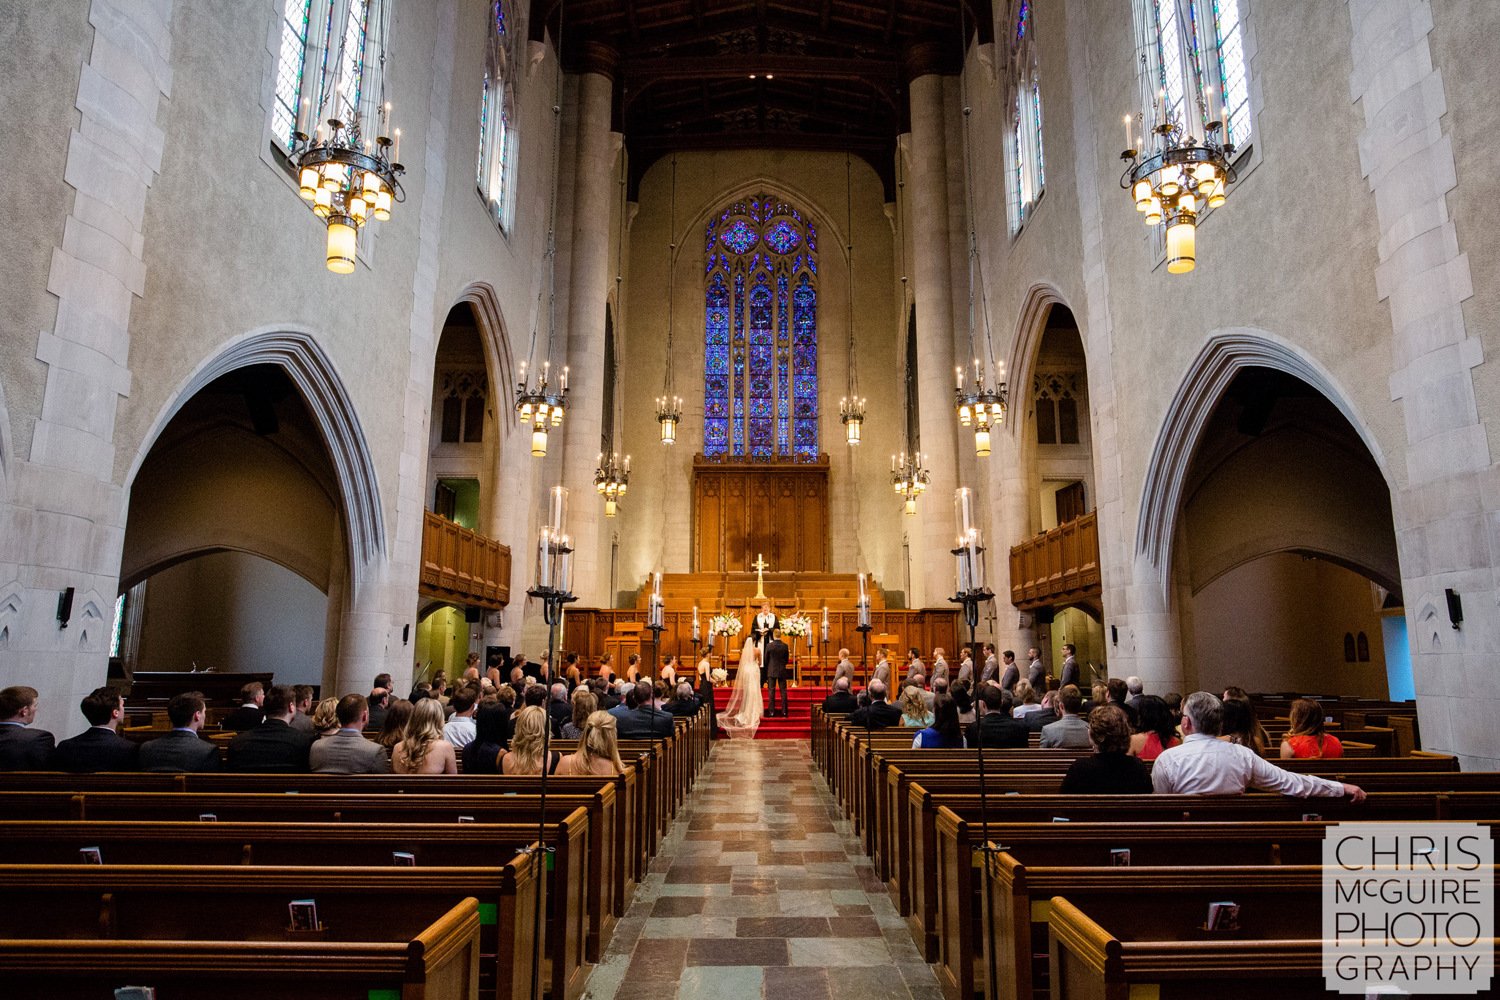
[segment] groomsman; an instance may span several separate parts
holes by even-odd
[[[1039,693],[1045,691],[1045,683],[1046,671],[1041,659],[1039,650],[1036,646],[1028,649],[1029,666],[1027,679],[1032,688]]]
[[[1001,688],[1006,691],[1013,691],[1019,679],[1019,668],[1013,651],[1007,649],[1003,654],[1003,671],[1000,682]]]

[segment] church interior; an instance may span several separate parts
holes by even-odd
[[[7,224],[0,231],[0,772],[0,873],[54,894],[0,919],[0,962],[21,997],[335,996],[379,1000],[781,997],[997,1000],[1331,995],[1318,961],[1320,845],[1339,821],[1500,823],[1500,556],[1500,370],[1500,199],[1483,157],[1500,150],[1500,4],[1481,0],[86,0],[1,0]],[[1261,791],[1189,801],[1182,769],[1153,759],[1221,727]],[[1072,767],[1120,738],[1152,795],[1078,795]],[[384,776],[316,764],[337,733],[381,748]],[[185,729],[204,766],[147,766],[147,746]],[[249,748],[238,712],[279,725],[282,749]],[[1015,744],[991,742],[990,719],[1019,719]],[[258,751],[301,757],[253,767]]]

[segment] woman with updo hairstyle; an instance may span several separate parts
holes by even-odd
[[[539,706],[526,706],[513,715],[513,732],[511,738],[511,749],[497,757],[497,771],[503,775],[538,775],[542,773],[542,756],[544,736],[548,723],[545,710]],[[556,773],[561,756],[558,751],[550,751],[546,773]]]
[[[568,739],[581,739],[584,735],[586,719],[598,709],[598,698],[587,688],[581,687],[574,690],[571,697],[572,709],[571,720],[560,728],[562,737]]]
[[[1093,709],[1088,716],[1090,742],[1095,752],[1093,756],[1081,758],[1073,763],[1066,774],[1061,787],[1062,794],[1150,794],[1153,790],[1150,771],[1144,762],[1128,754],[1131,738],[1129,722],[1124,710],[1115,705],[1103,705]]]
[[[1312,699],[1297,699],[1290,708],[1290,726],[1288,734],[1280,744],[1279,755],[1282,759],[1305,758],[1338,758],[1343,756],[1343,746],[1339,739],[1325,732],[1325,718],[1322,706]]]
[[[393,772],[397,774],[417,775],[422,774],[458,774],[456,754],[453,744],[444,738],[443,731],[445,717],[441,703],[428,697],[416,703],[402,740],[393,747],[391,759]]]
[[[917,686],[908,686],[903,689],[899,703],[902,714],[901,725],[906,728],[923,729],[933,724],[933,714],[929,712],[923,692]]]
[[[614,776],[624,772],[624,764],[618,752],[617,719],[606,712],[594,711],[586,718],[578,748],[574,753],[563,757],[556,773],[560,775]]]
[[[313,727],[318,739],[338,732],[340,725],[336,713],[336,709],[339,699],[334,697],[321,699],[312,714],[312,723]]]

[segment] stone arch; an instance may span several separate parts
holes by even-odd
[[[1008,408],[1013,415],[1016,408],[1016,392],[1022,393],[1034,374],[1046,328],[1046,321],[1052,307],[1060,305],[1072,310],[1076,322],[1077,315],[1059,290],[1044,281],[1031,285],[1023,299],[1009,353],[1005,360],[1011,402]],[[1008,421],[1010,434],[1015,438],[1019,435],[1021,421],[1012,418]],[[1087,339],[1080,323],[1080,337],[1087,351]],[[1018,443],[1024,447],[1024,439],[1017,437]]]
[[[1139,514],[1136,549],[1158,572],[1164,598],[1172,582],[1169,569],[1185,482],[1204,428],[1232,380],[1245,368],[1266,368],[1286,373],[1315,388],[1343,415],[1367,449],[1389,488],[1392,482],[1387,463],[1365,422],[1349,402],[1349,397],[1331,374],[1302,349],[1264,330],[1239,326],[1212,334],[1186,372],[1165,413],[1146,472]]]
[[[509,412],[512,416],[506,420],[497,419],[507,436],[515,426],[514,409],[508,406],[510,392],[516,380],[516,364],[508,331],[494,287],[487,282],[477,281],[467,286],[454,301],[469,304],[475,314],[481,333],[480,339],[484,349],[492,386],[501,404],[497,406],[497,412]],[[432,341],[434,357],[441,341],[443,322],[439,322],[437,334]]]
[[[850,235],[843,224],[836,221],[819,199],[806,189],[781,179],[765,175],[758,175],[720,189],[702,200],[700,204],[685,214],[686,224],[681,223],[673,235],[678,250],[671,263],[674,268],[684,252],[701,253],[701,235],[703,228],[715,214],[723,211],[725,207],[758,194],[772,194],[801,211],[818,229],[820,258],[827,258],[833,250],[846,269],[849,265],[848,243]],[[836,247],[829,247],[829,239],[835,240]],[[863,162],[858,156],[855,162]]]
[[[349,393],[330,358],[309,329],[269,325],[242,335],[200,366],[186,379],[154,422],[133,459],[124,483],[123,495],[127,504],[130,488],[149,452],[175,414],[212,381],[238,368],[264,364],[281,367],[296,387],[319,430],[336,475],[350,552],[351,576],[356,593],[366,576],[367,566],[386,557],[386,535],[378,481],[370,449]]]

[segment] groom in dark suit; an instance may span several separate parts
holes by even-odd
[[[776,717],[776,707],[778,687],[781,695],[781,706],[780,717],[785,718],[789,716],[789,706],[787,684],[790,672],[789,663],[789,649],[786,643],[774,635],[767,641],[764,659],[765,677],[770,686],[770,696],[767,717]]]

